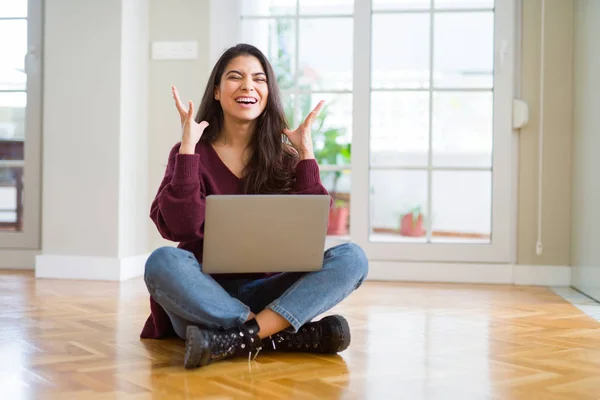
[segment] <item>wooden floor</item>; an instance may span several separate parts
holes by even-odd
[[[230,361],[191,371],[182,369],[183,340],[156,341],[139,339],[139,332],[148,312],[147,292],[140,278],[123,283],[35,280],[31,274],[2,272],[0,278],[0,398],[115,399],[253,398],[312,399],[344,398],[351,399],[600,399],[600,323],[590,318],[546,288],[434,284],[367,283],[335,310],[349,318],[354,341],[348,350],[337,356],[262,354],[253,363],[243,359]]]

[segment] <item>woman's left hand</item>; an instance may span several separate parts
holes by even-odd
[[[299,154],[301,160],[310,159],[314,159],[314,154],[311,133],[311,128],[315,118],[323,107],[324,101],[321,101],[307,116],[303,123],[300,124],[296,130],[292,131],[287,129],[283,132],[288,138],[293,146]]]

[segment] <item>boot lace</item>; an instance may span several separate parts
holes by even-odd
[[[248,359],[255,359],[262,348],[258,339],[240,329],[235,331],[230,331],[219,333],[212,333],[212,339],[213,345],[211,357],[214,360],[220,360],[231,357],[235,355],[240,355],[246,352],[248,353]]]
[[[272,337],[272,343],[274,351],[278,347],[285,349],[305,350],[314,349],[318,349],[322,347],[323,332],[321,326],[317,324],[313,324],[301,327],[299,331],[295,333],[283,332],[279,332]]]

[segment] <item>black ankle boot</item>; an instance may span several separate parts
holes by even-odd
[[[319,321],[307,323],[301,327],[297,333],[292,333],[284,331],[278,333],[265,340],[265,350],[278,351],[288,351],[335,354],[345,350],[350,344],[351,338],[349,326],[345,318],[338,315],[332,316],[328,316]]]
[[[186,350],[184,364],[185,368],[195,368],[207,365],[213,362],[236,356],[256,357],[262,348],[262,342],[258,336],[259,326],[253,318],[239,327],[225,330],[215,330],[201,329],[195,326],[188,326],[186,332]]]

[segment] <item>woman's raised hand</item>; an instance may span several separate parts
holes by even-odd
[[[179,153],[182,154],[195,154],[195,148],[201,137],[204,131],[209,124],[205,120],[198,123],[194,120],[194,108],[192,100],[188,102],[188,107],[186,108],[181,101],[177,88],[172,85],[172,92],[176,107],[180,117],[182,128],[182,134],[181,145]]]
[[[310,114],[309,113],[304,122],[299,125],[296,130],[292,131],[287,129],[283,132],[288,138],[293,146],[299,154],[300,159],[310,159],[314,158],[313,146],[311,132],[312,124],[324,105],[324,101],[320,101]]]

